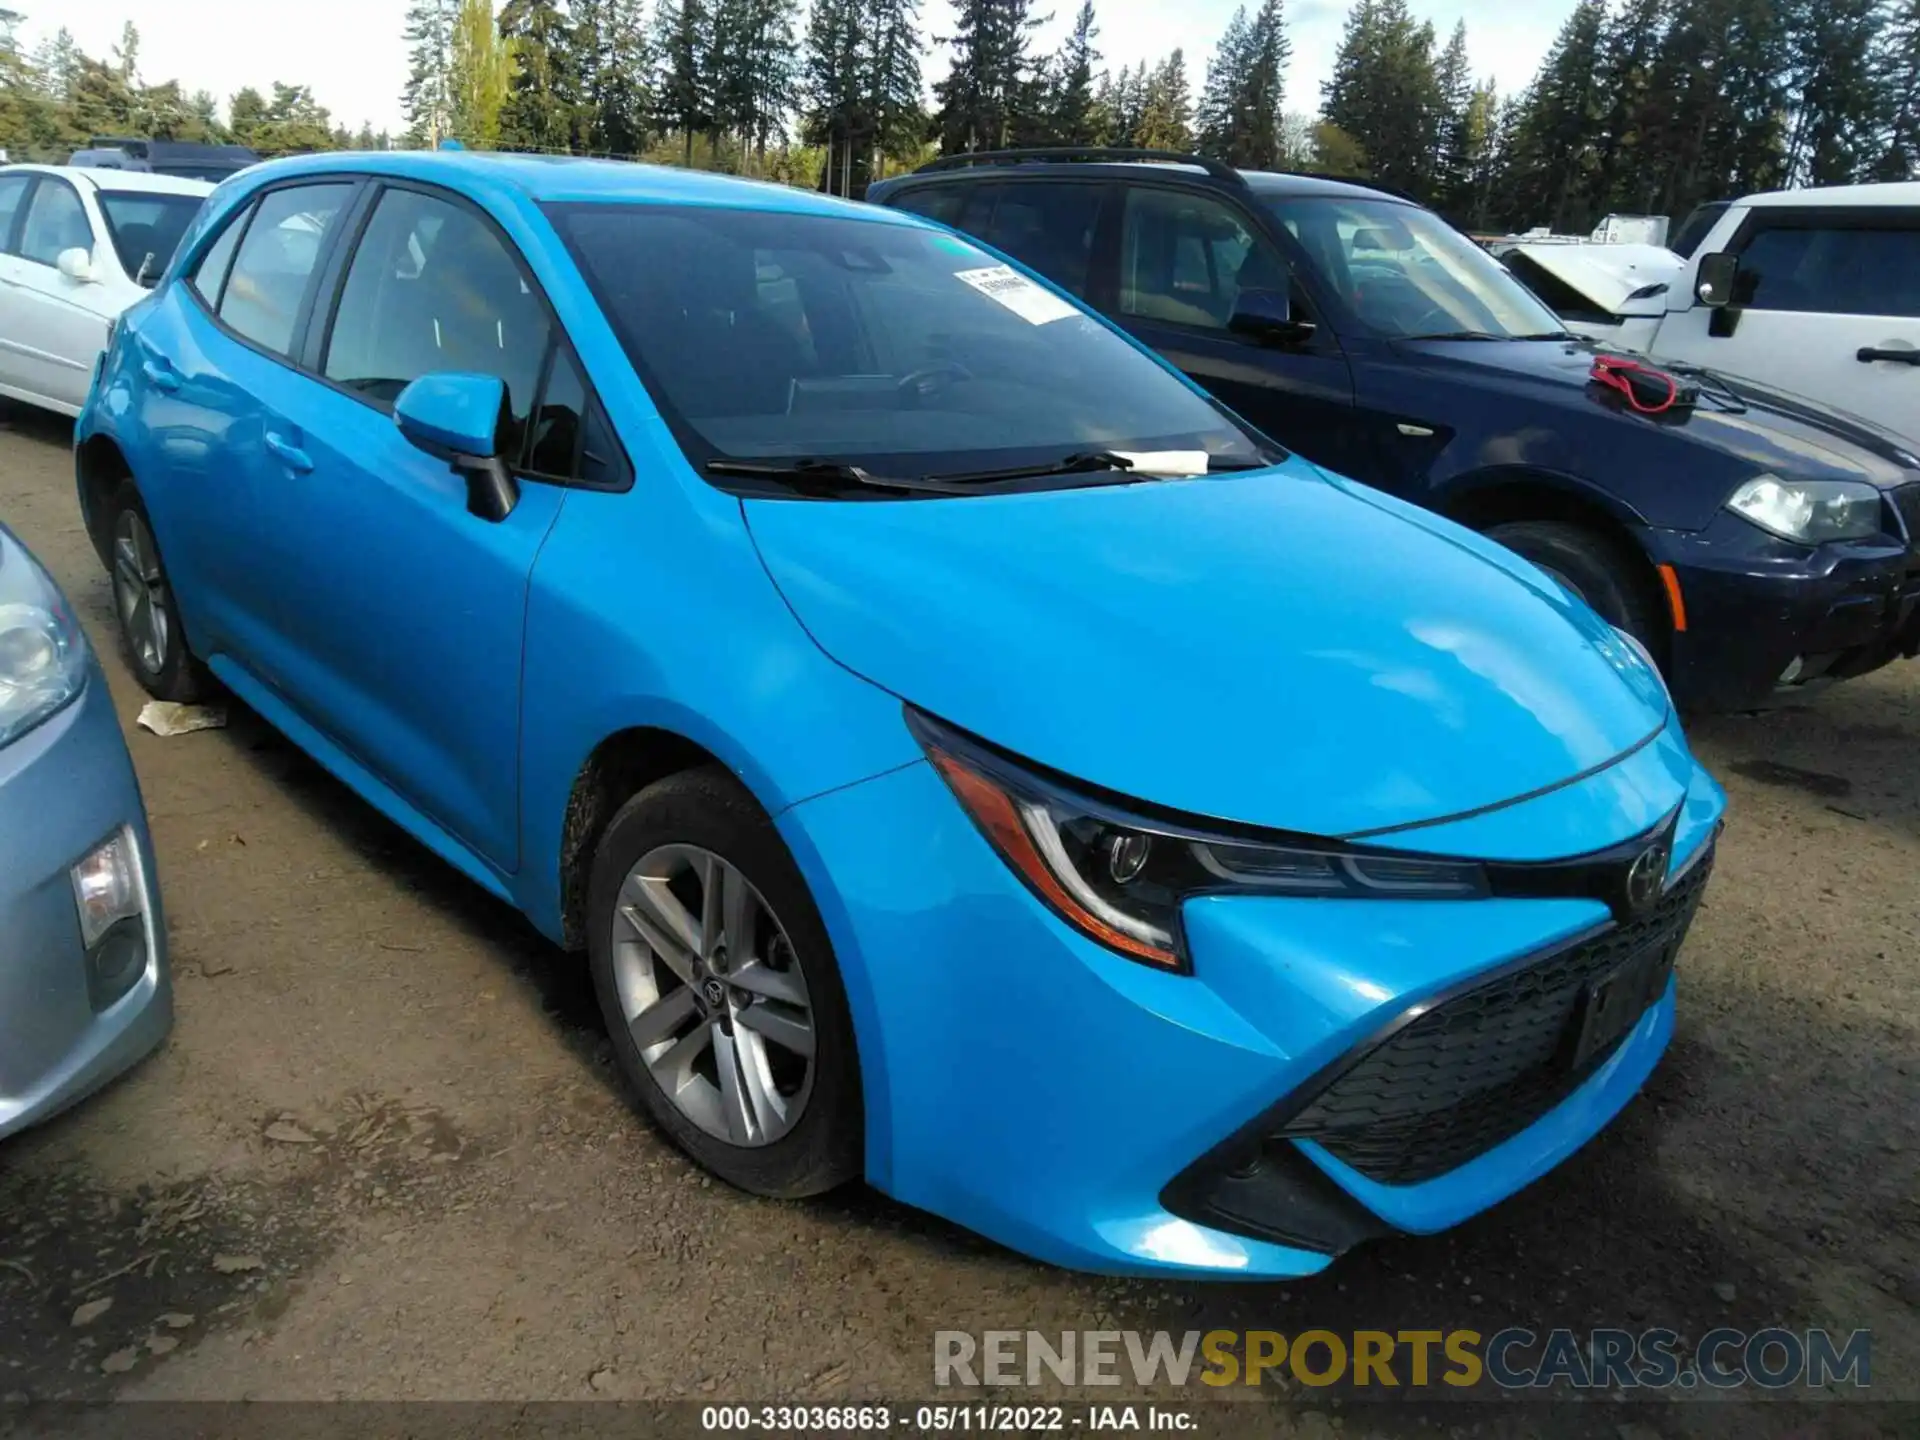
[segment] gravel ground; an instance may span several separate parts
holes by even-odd
[[[796,1206],[753,1200],[708,1181],[637,1119],[609,1062],[583,967],[436,861],[245,711],[226,730],[162,740],[132,727],[141,695],[113,652],[109,587],[79,528],[64,425],[15,410],[0,425],[0,514],[52,568],[102,650],[152,816],[170,923],[180,1013],[166,1048],[78,1111],[0,1147],[0,1394],[12,1398],[831,1401],[929,1398],[935,1329],[1238,1329],[1667,1326],[1696,1339],[1715,1325],[1871,1328],[1876,1399],[1920,1401],[1920,914],[1913,879],[1920,856],[1920,665],[1905,665],[1763,716],[1703,721],[1694,742],[1733,798],[1721,860],[1682,963],[1679,1036],[1647,1090],[1607,1132],[1541,1184],[1446,1236],[1374,1244],[1314,1281],[1280,1286],[1127,1283],[1047,1269],[867,1191]],[[1268,1388],[1185,1397],[1214,1431],[1282,1434],[1913,1435],[1920,1409],[1834,1398],[1816,1407],[1710,1404],[1411,1407]]]

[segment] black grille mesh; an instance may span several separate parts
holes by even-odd
[[[1352,1168],[1382,1183],[1411,1184],[1448,1172],[1527,1127],[1575,1089],[1612,1051],[1595,1054],[1578,1071],[1567,1064],[1570,1029],[1585,988],[1644,950],[1659,948],[1668,967],[1695,914],[1714,859],[1710,852],[1693,865],[1655,906],[1637,918],[1453,998],[1405,1026],[1336,1078],[1284,1126],[1281,1136],[1313,1139]]]

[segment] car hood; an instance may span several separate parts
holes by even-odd
[[[1507,253],[1520,253],[1578,292],[1600,310],[1612,315],[1664,315],[1669,288],[1684,288],[1681,277],[1688,264],[1666,247],[1639,243],[1532,243],[1515,244]]]
[[[1277,471],[967,499],[874,502],[746,499],[742,510],[771,577],[816,642],[839,663],[940,718],[1070,777],[1186,813],[1332,837],[1392,828],[1501,804],[1601,768],[1658,731],[1668,711],[1660,684],[1599,619],[1518,557],[1448,522],[1294,460]]]
[[[1616,393],[1589,381],[1593,357],[1608,347],[1584,342],[1510,341],[1399,341],[1396,348],[1457,381],[1498,389],[1511,400],[1518,389],[1536,401],[1634,424],[1656,424],[1680,438],[1737,455],[1757,469],[1798,479],[1861,479],[1885,488],[1912,482],[1919,462],[1899,437],[1869,421],[1806,399],[1698,366],[1634,357],[1702,387],[1698,403],[1689,409],[1650,418],[1628,410]]]

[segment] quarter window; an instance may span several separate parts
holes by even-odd
[[[505,382],[514,429],[501,437],[504,454],[518,453],[552,331],[543,306],[505,244],[488,223],[467,208],[415,191],[395,189],[383,194],[351,263],[331,331],[324,367],[326,377],[381,404],[390,404],[412,379],[437,371],[468,371],[496,375]]]
[[[1894,317],[1920,317],[1920,228],[1829,225],[1763,229],[1753,236],[1739,257],[1739,303],[1760,310]]]
[[[243,337],[280,355],[289,355],[305,292],[328,234],[354,187],[339,183],[275,189],[262,198],[241,242],[219,303],[220,320]]]
[[[1084,295],[1103,189],[1099,185],[1025,182],[1005,186],[985,238],[988,242],[1077,295]]]
[[[1122,313],[1136,318],[1226,331],[1241,288],[1278,289],[1289,284],[1288,267],[1227,207],[1204,196],[1141,187],[1128,191],[1123,230],[1119,305]]]
[[[63,251],[77,248],[92,252],[94,241],[92,230],[78,195],[64,181],[44,180],[37,188],[29,205],[20,247],[22,258],[52,266]]]
[[[246,223],[244,215],[233,218],[201,257],[188,282],[209,308],[217,306],[220,299],[220,291]]]
[[[582,425],[588,402],[582,376],[569,351],[563,347],[557,353],[530,430],[527,469],[535,474],[562,479],[575,478]]]

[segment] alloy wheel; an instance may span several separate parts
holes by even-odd
[[[711,1136],[742,1147],[767,1146],[788,1133],[801,1117],[813,1087],[816,1030],[807,984],[785,927],[747,877],[728,861],[696,845],[660,845],[641,857],[620,886],[612,924],[613,971],[623,1018],[652,1079],[685,1117]]]
[[[165,666],[172,634],[169,600],[156,544],[143,517],[131,508],[122,511],[115,526],[113,578],[117,608],[122,628],[137,661],[149,675],[158,675]]]

